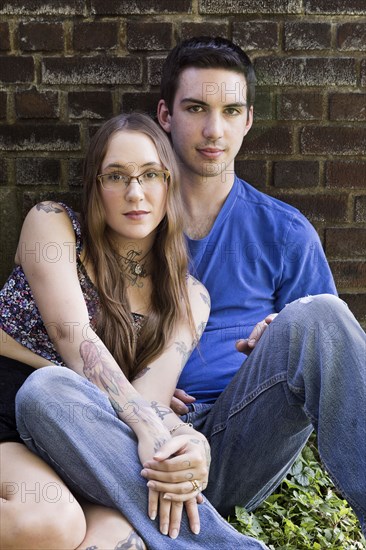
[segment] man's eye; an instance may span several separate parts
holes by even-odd
[[[240,114],[240,111],[238,109],[234,108],[228,108],[225,110],[226,114],[227,114],[231,116],[235,116]]]
[[[187,110],[190,112],[195,112],[193,113],[200,112],[203,110],[202,106],[198,105],[192,105],[194,106],[190,106]]]

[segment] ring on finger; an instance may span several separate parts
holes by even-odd
[[[199,485],[197,480],[190,480],[190,482],[192,485],[193,490],[196,491],[200,491],[201,489]]]

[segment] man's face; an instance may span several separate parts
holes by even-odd
[[[171,133],[172,141],[183,177],[199,176],[206,179],[216,177],[223,181],[233,181],[234,160],[240,148],[244,137],[251,127],[253,116],[252,109],[248,110],[246,103],[246,83],[245,78],[242,74],[229,70],[218,68],[211,68],[205,69],[190,67],[181,72],[173,105],[173,114],[170,114],[164,101],[160,101],[158,110],[159,122],[166,131]]]

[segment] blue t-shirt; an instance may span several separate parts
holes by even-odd
[[[177,386],[195,397],[198,402],[213,403],[226,387],[246,357],[235,349],[235,340],[248,337],[256,323],[264,319],[268,314],[278,312],[287,304],[302,296],[326,293],[337,294],[333,278],[316,231],[304,216],[295,208],[260,192],[244,181],[236,177],[232,188],[210,232],[205,238],[198,240],[187,239],[191,256],[191,271],[207,288],[211,297],[211,312],[206,329],[199,344],[199,348],[194,351],[183,371]]]

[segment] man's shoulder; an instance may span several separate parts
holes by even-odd
[[[238,198],[245,202],[248,207],[257,208],[264,210],[268,209],[272,215],[277,215],[279,216],[284,215],[292,217],[297,216],[304,218],[303,214],[296,208],[288,204],[257,189],[246,181],[237,177],[238,185]]]

